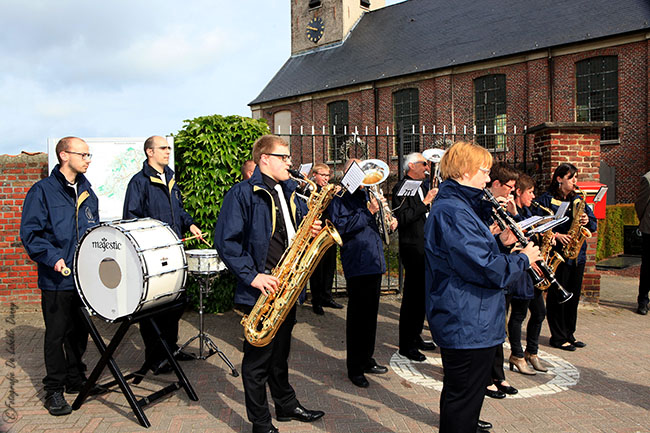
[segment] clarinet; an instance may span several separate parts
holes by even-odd
[[[524,248],[531,242],[512,218],[496,199],[492,193],[486,188],[484,191],[484,197],[492,206],[493,214],[497,222],[500,227],[508,227],[517,239],[518,243]],[[566,291],[556,279],[552,270],[543,259],[536,262],[543,275],[539,275],[532,266],[528,268],[528,272],[535,285],[539,284],[546,279],[550,283],[549,288],[556,288],[559,292],[560,298],[559,303],[561,304],[566,302],[572,298],[573,294]]]

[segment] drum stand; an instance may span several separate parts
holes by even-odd
[[[161,313],[183,305],[183,301],[177,301],[157,308],[153,308],[140,314],[130,315],[116,320],[122,322],[107,347],[90,317],[85,307],[80,308],[91,336],[101,356],[97,364],[88,378],[72,405],[73,409],[78,410],[89,395],[90,391],[107,365],[115,380],[101,385],[102,387],[108,388],[118,384],[140,424],[144,427],[150,427],[150,423],[143,410],[145,406],[162,397],[183,387],[190,401],[198,401],[198,397],[165,341],[162,337],[159,328],[150,316]],[[113,357],[114,353],[126,334],[130,326],[142,320],[149,320],[165,351],[167,359],[179,380],[157,391],[150,395],[137,400],[127,381],[132,378],[141,378],[138,372],[123,375]]]
[[[211,281],[217,276],[216,272],[214,273],[195,273],[195,278],[200,279],[199,296],[199,333],[191,338],[178,349],[175,353],[176,354],[180,352],[192,342],[197,339],[199,340],[199,351],[198,355],[194,355],[196,359],[204,360],[217,353],[230,369],[233,377],[238,377],[239,374],[232,363],[204,331],[204,315],[203,294],[208,295]],[[204,343],[208,349],[207,354],[204,355]]]

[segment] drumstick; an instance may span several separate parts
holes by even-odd
[[[181,239],[182,242],[197,238],[200,238],[200,240],[210,247],[212,247],[212,245],[210,244],[202,238],[203,235],[208,233],[202,233],[189,237]]]

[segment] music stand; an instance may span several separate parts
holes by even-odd
[[[209,294],[211,281],[217,276],[217,272],[195,272],[189,271],[199,282],[199,333],[191,338],[180,347],[175,353],[176,354],[180,352],[192,342],[197,339],[199,340],[199,351],[198,355],[194,355],[196,359],[204,360],[217,353],[230,369],[233,377],[238,377],[239,374],[232,363],[204,331],[204,314],[203,295]],[[204,343],[208,348],[208,352],[204,356]]]
[[[143,410],[145,406],[162,397],[181,388],[185,390],[190,400],[198,402],[198,397],[181,368],[175,359],[169,347],[161,335],[160,330],[151,316],[185,305],[181,300],[120,318],[115,321],[121,323],[108,345],[105,345],[86,308],[81,306],[81,313],[84,318],[90,334],[101,356],[95,367],[71,407],[75,410],[80,408],[107,365],[115,380],[101,385],[106,389],[118,384],[142,427],[150,427],[150,423]],[[137,400],[127,381],[132,378],[143,379],[139,371],[124,376],[114,359],[113,355],[126,334],[130,326],[142,320],[149,320],[158,338],[164,349],[167,359],[179,380],[147,396]]]

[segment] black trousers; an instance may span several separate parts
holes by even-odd
[[[178,347],[177,343],[178,337],[179,322],[184,312],[184,304],[171,310],[156,314],[151,317],[156,323],[160,331],[163,338],[173,353]],[[140,321],[140,331],[145,347],[145,363],[150,366],[156,365],[166,358],[165,351],[156,334],[153,327],[148,319]]]
[[[299,404],[294,390],[289,383],[288,370],[288,360],[290,352],[291,335],[296,319],[296,307],[294,306],[290,311],[273,339],[268,345],[261,347],[253,346],[245,340],[243,345],[242,376],[248,420],[253,423],[254,430],[266,431],[272,426],[272,418],[268,406],[266,385],[268,384],[276,410],[287,412],[296,408]],[[248,314],[253,307],[247,306],[243,310]]]
[[[556,278],[561,285],[574,296],[568,301],[562,304],[559,303],[559,291],[554,289],[549,289],[546,302],[547,318],[551,334],[550,341],[551,345],[561,345],[567,342],[572,342],[576,341],[574,334],[576,329],[577,319],[577,312],[581,291],[583,277],[585,266],[584,264],[578,265],[577,264],[569,265],[562,263],[557,267]]]
[[[493,382],[502,382],[506,380],[505,376],[504,365],[504,355],[503,346],[499,344],[496,349],[491,371],[491,378]],[[506,313],[507,314],[510,304],[512,297],[511,295],[505,295],[505,299]]]
[[[513,298],[511,301],[511,311],[510,318],[508,322],[508,336],[511,348],[511,353],[516,357],[520,358],[524,357],[524,352],[521,343],[521,331],[523,322],[529,309],[531,314],[527,324],[526,333],[526,352],[530,354],[537,354],[539,345],[539,337],[544,319],[546,314],[546,310],[542,290],[534,289],[534,299],[517,299]]]
[[[650,233],[642,233],[642,262],[640,272],[639,287],[639,291],[637,300],[639,305],[647,305],[649,301],[650,283]]]
[[[399,327],[399,351],[407,351],[411,349],[417,349],[421,340],[421,336],[425,315],[425,277],[424,273],[425,265],[424,255],[418,253],[416,248],[400,247],[400,255],[405,271],[404,285],[400,310]]]
[[[312,296],[312,306],[322,305],[324,302],[332,299],[332,289],[334,278],[334,274],[336,266],[336,259],[337,249],[335,244],[326,251],[310,278],[310,288]]]
[[[43,381],[45,390],[49,393],[64,390],[65,385],[76,385],[85,380],[86,365],[81,361],[86,349],[89,335],[80,310],[82,303],[76,290],[57,291],[41,290],[42,297],[41,302],[45,327],[44,352],[46,375]]]
[[[490,382],[490,371],[497,347],[502,347],[498,345],[490,348],[472,349],[447,349],[441,348],[441,353],[443,365],[443,387],[440,399],[440,433],[476,433],[477,425],[485,394],[485,388]]]
[[[373,357],[375,344],[380,291],[382,274],[373,274],[346,278],[348,298],[348,304],[346,322],[347,371],[349,377],[362,375],[365,369],[375,363]]]

